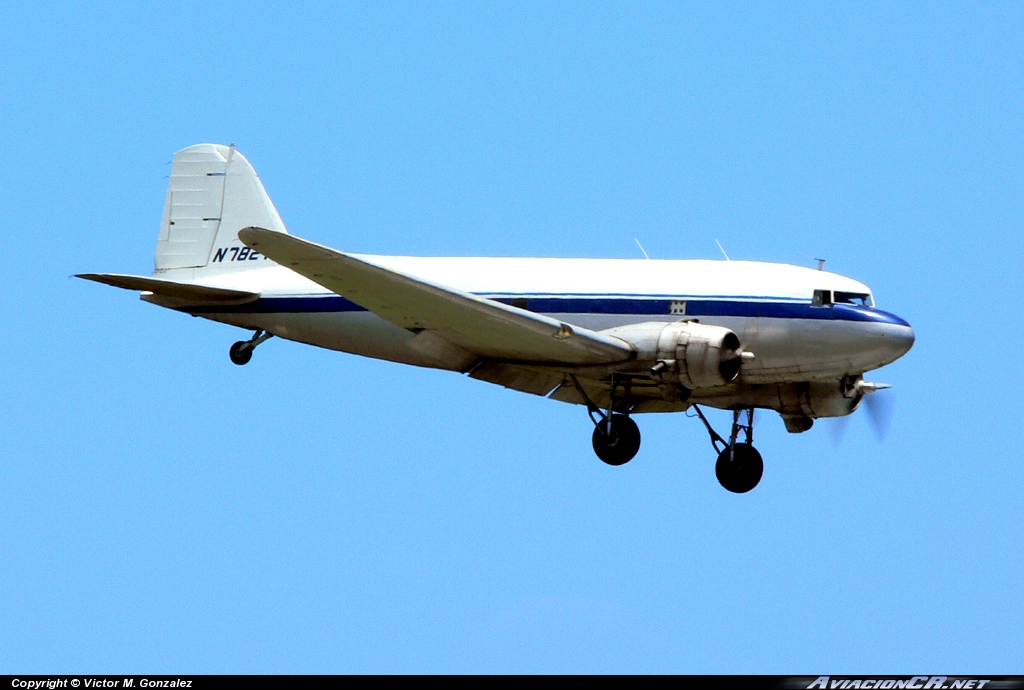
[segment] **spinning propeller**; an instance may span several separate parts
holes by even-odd
[[[856,390],[862,394],[868,420],[876,437],[879,442],[884,441],[890,427],[894,408],[894,401],[891,394],[883,395],[877,395],[880,391],[891,388],[889,384],[858,381],[855,385]],[[829,432],[834,445],[838,446],[841,442],[852,414],[847,416],[830,419]]]

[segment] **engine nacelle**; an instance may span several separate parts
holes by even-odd
[[[811,382],[784,384],[776,386],[777,408],[784,417],[790,415],[799,415],[813,418],[846,416],[856,410],[863,397],[860,393],[848,391],[844,386],[842,381],[819,381]]]
[[[737,379],[742,361],[741,344],[735,333],[727,328],[690,322],[649,322],[610,329],[603,332],[630,343],[636,350],[638,362],[651,362],[652,373],[664,380],[676,380],[688,390],[721,386]]]
[[[810,429],[814,419],[824,417],[843,417],[856,410],[865,395],[856,389],[857,381],[843,380],[799,382],[745,386],[740,392],[727,390],[702,396],[701,403],[724,409],[750,406],[775,410],[780,413],[790,433],[799,433]],[[876,384],[863,384],[864,388]]]

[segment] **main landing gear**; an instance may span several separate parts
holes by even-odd
[[[638,426],[629,416],[629,401],[631,385],[631,379],[626,377],[623,394],[620,399],[616,399],[617,385],[616,377],[613,373],[611,380],[608,412],[603,411],[592,401],[574,376],[570,377],[587,406],[590,417],[595,426],[592,438],[593,447],[597,457],[610,466],[618,466],[629,462],[637,453],[641,444],[641,436]],[[615,412],[616,402],[622,403],[626,411],[622,413]]]
[[[730,438],[728,442],[715,432],[699,408],[695,404],[693,408],[709,432],[713,446],[719,454],[716,464],[716,475],[721,485],[726,489],[735,493],[746,493],[758,485],[763,473],[763,461],[761,455],[752,445],[754,417],[754,407],[733,410],[733,420]],[[737,443],[738,437],[741,431],[745,434],[745,442]]]
[[[240,366],[248,363],[251,359],[254,348],[274,335],[259,328],[250,340],[237,342],[232,345],[229,350],[229,357],[233,363]]]

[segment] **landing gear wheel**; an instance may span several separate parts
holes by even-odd
[[[632,459],[637,453],[640,447],[641,439],[639,428],[631,418],[623,415],[616,414],[612,416],[611,432],[607,434],[607,423],[604,419],[595,427],[592,438],[593,448],[598,457],[607,464],[614,466],[623,465]]]
[[[232,362],[237,365],[245,365],[252,359],[253,348],[248,342],[240,341],[235,343],[230,347],[229,356]]]
[[[716,465],[716,475],[721,485],[730,492],[739,493],[746,493],[758,485],[763,473],[763,462],[760,454],[750,443],[737,443],[734,447],[732,456],[730,460],[730,450],[727,446],[719,455]]]
[[[237,342],[232,345],[229,350],[229,355],[232,362],[237,365],[245,365],[251,360],[253,351],[256,347],[274,335],[271,333],[267,332],[262,329],[258,329],[250,340]]]

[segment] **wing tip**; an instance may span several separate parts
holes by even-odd
[[[275,233],[276,231],[258,226],[248,226],[239,230],[237,234],[239,239],[245,244],[251,248],[257,248],[261,239],[268,233]]]

